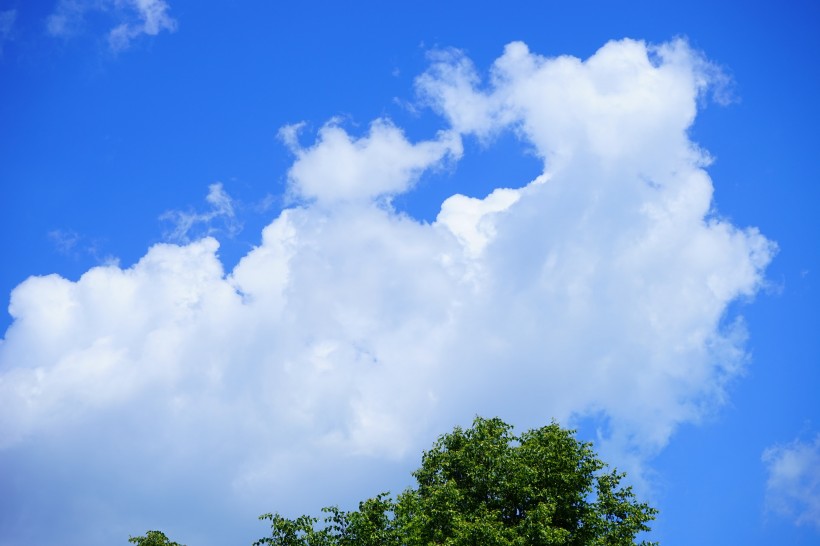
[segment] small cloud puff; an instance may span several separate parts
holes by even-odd
[[[320,203],[363,201],[392,196],[409,190],[423,171],[439,163],[447,157],[458,159],[463,152],[459,135],[449,131],[441,132],[435,140],[411,144],[400,130],[387,119],[377,119],[371,124],[368,134],[360,138],[353,138],[333,120],[320,128],[316,143],[308,148],[300,147],[296,138],[301,125],[287,126],[280,130],[280,137],[296,155],[296,159],[288,173],[291,191],[299,197],[315,200]]]

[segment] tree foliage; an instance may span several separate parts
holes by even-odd
[[[259,519],[271,521],[271,536],[255,541],[254,546],[419,546],[437,545],[458,546],[620,546],[635,545],[639,533],[647,531],[657,511],[645,503],[638,502],[631,488],[620,486],[624,474],[607,470],[607,466],[597,458],[590,444],[578,441],[572,431],[562,429],[555,423],[515,436],[512,427],[501,420],[476,418],[471,428],[464,430],[458,427],[438,439],[431,450],[423,454],[421,467],[413,473],[418,487],[407,489],[394,500],[386,492],[360,503],[358,510],[346,512],[336,507],[325,508],[322,519],[304,515],[291,520],[278,514],[263,514]]]
[[[171,541],[165,534],[159,531],[147,531],[145,536],[130,537],[129,542],[137,545],[138,546],[186,546],[175,542]]]

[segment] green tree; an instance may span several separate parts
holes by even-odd
[[[271,536],[256,541],[253,546],[421,546],[436,545],[459,546],[634,546],[639,533],[648,531],[657,511],[646,503],[638,502],[631,488],[620,486],[624,474],[607,470],[607,466],[597,458],[589,443],[578,441],[572,431],[562,429],[555,423],[514,436],[511,426],[498,419],[476,418],[468,430],[457,428],[442,437],[423,455],[421,467],[413,474],[418,485],[401,493],[395,501],[385,493],[360,503],[357,511],[345,512],[335,507],[325,508],[321,526],[319,518],[304,516],[290,520],[277,514],[263,514],[259,519],[271,521]]]
[[[135,544],[138,546],[186,546],[169,540],[166,535],[159,531],[147,531],[145,536],[131,537],[129,538],[128,542]]]

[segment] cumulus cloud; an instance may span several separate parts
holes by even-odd
[[[70,36],[79,32],[84,22],[87,12],[98,11],[109,13],[119,22],[107,32],[108,44],[112,50],[119,51],[128,48],[134,39],[142,35],[155,36],[163,30],[173,32],[177,27],[177,21],[169,15],[169,4],[163,0],[60,0],[55,9],[46,21],[48,33],[53,36]]]
[[[173,474],[199,471],[208,489],[235,501],[274,488],[273,498],[292,501],[291,481],[361,461],[399,460],[425,447],[430,437],[475,414],[498,415],[524,426],[593,417],[604,422],[601,441],[622,458],[642,461],[664,447],[678,424],[696,421],[723,400],[725,384],[743,368],[745,335],[741,318],[726,320],[728,304],[757,293],[776,247],[754,228],[737,228],[714,213],[707,154],[688,138],[700,98],[711,83],[706,61],[680,40],[657,47],[627,40],[608,43],[589,59],[540,57],[520,42],[508,45],[484,82],[467,59],[454,50],[438,55],[416,84],[423,97],[451,126],[429,140],[413,143],[389,120],[375,120],[363,136],[353,136],[331,120],[308,147],[299,145],[296,125],[280,133],[296,156],[287,178],[296,202],[264,229],[261,242],[227,273],[217,257],[218,241],[209,237],[181,245],[156,245],[132,268],[97,267],[73,282],[55,275],[29,278],[12,292],[10,311],[14,319],[0,348],[0,438],[7,453],[21,453],[78,433],[129,455],[111,470],[138,467],[167,489],[182,484]],[[410,190],[421,174],[461,155],[461,138],[491,138],[510,129],[544,161],[544,174],[511,188],[498,188],[483,199],[455,195],[443,202],[436,222],[424,223],[389,207],[391,197]],[[227,201],[212,199],[215,212]]]
[[[794,520],[797,525],[810,525],[820,531],[820,433],[811,441],[795,440],[789,444],[772,446],[764,451],[762,458],[768,469],[767,490],[767,506],[771,511]]]
[[[742,363],[742,322],[720,323],[728,301],[755,293],[775,247],[754,229],[740,230],[711,213],[713,186],[705,170],[710,157],[688,138],[687,130],[694,121],[699,97],[706,91],[716,69],[682,40],[650,48],[635,40],[608,43],[586,62],[573,57],[544,58],[531,53],[523,42],[510,43],[492,67],[488,84],[483,87],[470,62],[450,50],[416,81],[421,93],[460,132],[486,137],[508,126],[519,133],[545,162],[545,174],[517,192],[514,203],[503,213],[477,217],[496,234],[479,266],[489,289],[484,298],[473,298],[471,314],[498,340],[500,350],[478,349],[494,361],[511,360],[542,379],[528,383],[534,396],[548,392],[553,412],[563,416],[598,407],[621,423],[630,422],[628,437],[639,437],[641,445],[651,450],[664,445],[676,423],[696,419],[706,402],[720,399],[722,385]],[[453,197],[442,207],[442,223],[452,216]]]

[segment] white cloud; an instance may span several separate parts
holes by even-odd
[[[133,268],[95,267],[74,283],[56,276],[30,278],[14,290],[10,309],[14,320],[0,348],[0,435],[8,451],[32,449],[65,434],[91,435],[106,451],[113,441],[128,453],[117,473],[136,466],[167,489],[183,486],[173,472],[198,472],[209,491],[221,491],[228,505],[251,497],[296,502],[286,486],[333,467],[336,481],[362,463],[413,456],[435,435],[476,414],[497,415],[525,426],[592,416],[607,420],[603,443],[627,462],[627,452],[639,462],[664,447],[678,424],[695,421],[722,401],[724,385],[744,366],[743,321],[724,321],[729,303],[756,294],[775,246],[753,228],[740,229],[712,215],[712,182],[705,170],[709,158],[687,137],[700,97],[710,82],[705,62],[681,41],[654,48],[629,40],[609,43],[588,60],[540,57],[514,42],[494,64],[488,86],[477,89],[480,79],[467,60],[449,51],[418,82],[420,92],[454,127],[415,144],[387,120],[376,120],[363,137],[352,136],[332,121],[320,129],[314,146],[300,147],[294,125],[281,133],[297,157],[288,174],[291,194],[303,199],[264,229],[261,243],[228,272],[223,272],[214,238],[183,245],[157,245]],[[445,201],[435,223],[423,223],[391,209],[390,197],[410,190],[422,172],[461,155],[461,135],[486,137],[511,128],[546,162],[544,175],[478,199],[456,195]],[[229,215],[229,202],[211,187],[213,214]]]
[[[767,505],[770,510],[783,516],[793,519],[797,525],[811,525],[820,531],[820,433],[812,441],[804,442],[796,440],[788,444],[772,446],[764,451],[762,459],[767,466],[768,473],[767,488]]]
[[[113,51],[120,51],[129,47],[132,41],[142,35],[155,36],[163,30],[173,32],[177,27],[177,21],[169,15],[170,6],[163,0],[60,0],[55,9],[46,21],[48,33],[53,36],[70,36],[79,32],[84,22],[86,14],[91,11],[109,12],[118,22],[107,34],[109,46]]]
[[[705,91],[717,70],[681,41],[649,48],[642,42],[626,40],[607,44],[586,61],[571,57],[544,58],[530,53],[525,43],[514,42],[506,46],[504,53],[493,65],[488,88],[478,88],[479,80],[470,62],[455,51],[436,56],[432,68],[416,81],[422,96],[448,119],[458,131],[484,137],[510,125],[519,131],[549,163],[548,168],[558,168],[561,161],[573,159],[579,164],[588,157],[605,168],[616,167],[653,179],[655,171],[668,177],[673,163],[682,161],[692,166],[705,159],[689,141],[685,130],[694,121],[697,105],[696,98]]]

